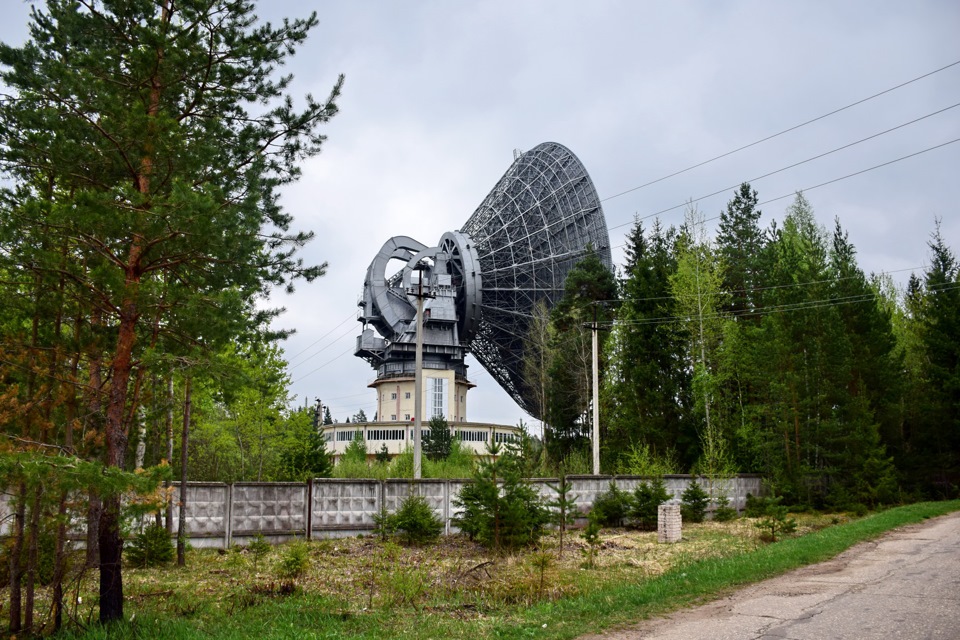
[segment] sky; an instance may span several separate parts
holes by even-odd
[[[960,4],[956,0],[896,2],[881,0],[773,1],[487,0],[483,2],[342,0],[314,2],[276,0],[258,3],[258,15],[273,22],[317,11],[320,23],[283,71],[293,74],[291,95],[326,97],[340,72],[346,76],[339,114],[323,129],[328,138],[320,155],[302,162],[303,178],[283,191],[282,203],[297,227],[317,234],[301,254],[308,263],[328,262],[327,275],[311,283],[299,283],[294,294],[278,292],[266,303],[286,308],[277,325],[297,332],[284,343],[294,405],[321,399],[340,423],[361,409],[371,418],[375,410],[374,371],[352,353],[361,327],[356,318],[366,268],[386,239],[404,234],[430,246],[465,222],[513,161],[513,153],[550,140],[567,146],[586,166],[602,199],[616,265],[622,264],[622,244],[636,217],[659,216],[665,225],[682,223],[684,204],[691,199],[708,219],[719,215],[740,183],[748,180],[760,195],[763,227],[781,220],[796,191],[803,190],[819,222],[830,231],[839,218],[866,272],[889,272],[898,284],[923,271],[937,218],[946,243],[960,253],[960,63]],[[536,426],[472,357],[469,420]],[[31,2],[1,0],[0,41],[23,43]],[[784,171],[779,170],[871,136],[868,140]],[[760,144],[751,144],[802,124]]]

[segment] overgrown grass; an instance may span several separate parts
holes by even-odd
[[[245,552],[231,551],[226,557],[207,552],[194,552],[188,572],[170,569],[130,572],[126,613],[134,619],[106,630],[95,626],[84,633],[63,636],[78,639],[153,638],[175,640],[199,638],[474,638],[571,638],[700,602],[732,588],[780,574],[800,566],[828,559],[857,543],[904,525],[960,509],[960,501],[912,504],[850,521],[844,517],[797,515],[803,535],[763,545],[751,520],[693,525],[684,529],[684,542],[672,545],[656,545],[655,535],[605,530],[595,571],[581,568],[578,560],[535,562],[536,555],[488,558],[466,541],[413,550],[369,539],[311,542],[310,552],[317,570],[295,583],[284,583],[275,577],[283,549],[273,551],[260,572],[252,571]]]

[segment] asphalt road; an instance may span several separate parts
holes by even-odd
[[[889,639],[960,640],[960,512],[893,531],[874,541],[857,545],[830,561],[806,567],[740,590],[731,595],[703,606],[678,612],[666,618],[647,621],[626,629],[589,637],[593,640],[853,640]]]

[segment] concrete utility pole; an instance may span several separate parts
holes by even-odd
[[[598,327],[596,315],[596,305],[594,308],[594,321],[591,326],[592,332],[592,402],[593,406],[592,419],[592,443],[593,475],[599,475],[600,471],[599,438],[599,380],[598,357]]]
[[[423,278],[424,268],[423,264],[418,264],[416,270],[418,281],[415,292],[410,292],[417,298],[416,330],[415,375],[414,426],[414,448],[413,475],[414,479],[420,479],[422,475],[422,446],[421,441],[423,380],[422,382],[423,346],[423,302],[424,298],[434,297],[428,290],[425,294],[423,287]]]

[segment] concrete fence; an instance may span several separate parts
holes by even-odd
[[[316,479],[308,483],[240,483],[230,484],[190,482],[187,488],[186,529],[192,546],[224,548],[234,544],[247,544],[257,533],[274,542],[298,538],[316,539],[353,536],[371,533],[375,526],[374,517],[383,510],[393,513],[412,492],[423,496],[443,523],[445,534],[457,532],[450,520],[458,514],[453,502],[468,480],[425,479],[417,481],[395,480]],[[607,491],[612,482],[621,490],[632,492],[646,478],[621,476],[567,476],[578,508],[585,516],[597,495]],[[742,475],[716,483],[714,493],[728,496],[731,506],[743,511],[747,494],[758,495],[762,489],[759,475]],[[676,501],[696,477],[684,475],[664,476],[667,489]],[[556,494],[548,485],[557,483],[557,479],[533,479],[532,483],[544,498],[553,499]],[[175,507],[173,527],[176,532],[178,511]],[[700,484],[709,489],[707,479],[699,478]]]
[[[272,542],[281,542],[295,538],[306,539],[345,537],[371,533],[375,526],[374,517],[382,511],[392,512],[398,509],[405,498],[412,493],[422,495],[444,524],[444,534],[457,532],[451,521],[458,513],[454,503],[460,491],[471,480],[459,479],[388,480],[340,479],[316,479],[307,483],[244,482],[231,484],[204,482],[189,482],[187,486],[186,533],[193,547],[225,548],[235,544],[246,544],[259,533]],[[650,479],[633,476],[582,476],[567,476],[578,509],[585,517],[598,495],[606,491],[612,483],[622,490],[632,492],[640,483]],[[760,475],[741,475],[716,483],[713,494],[728,496],[731,507],[744,510],[747,494],[759,495],[761,491]],[[710,488],[706,479],[687,475],[663,476],[667,490],[676,501],[695,478],[706,490]],[[0,536],[11,534],[12,522],[9,495],[0,493]],[[556,485],[558,479],[530,480],[544,499],[555,499],[556,495],[549,485]],[[72,513],[71,537],[81,541],[84,537],[85,513]],[[179,484],[173,483],[173,532],[178,530]]]

